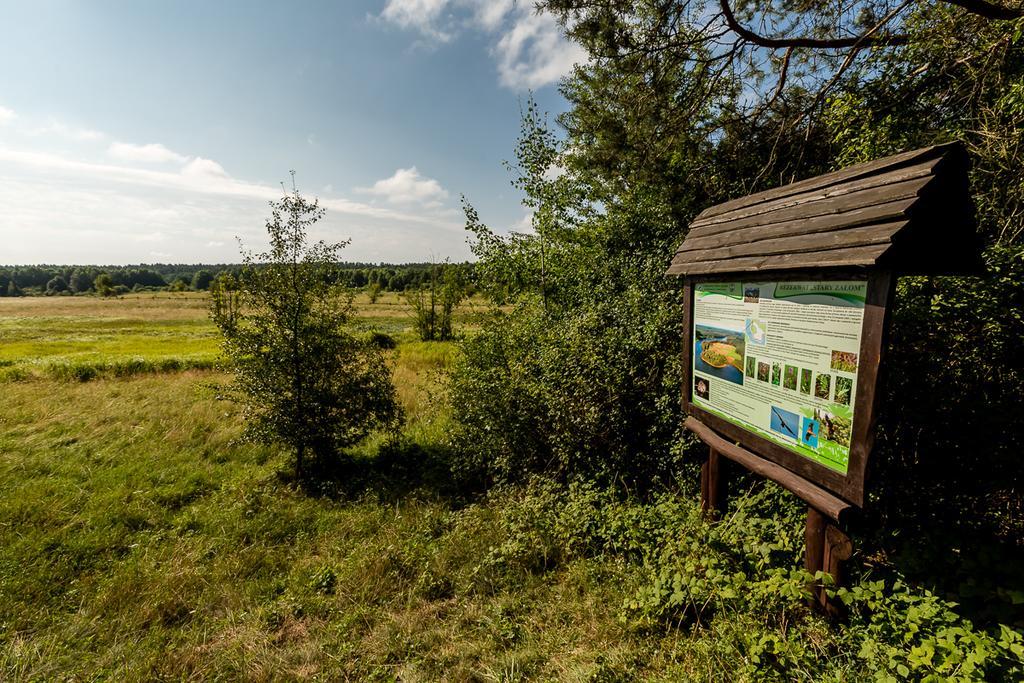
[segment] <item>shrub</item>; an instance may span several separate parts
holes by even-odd
[[[367,343],[372,347],[384,350],[391,350],[397,348],[397,341],[390,335],[380,331],[372,331],[367,338]]]
[[[485,505],[470,507],[458,517],[452,537],[467,534],[478,559],[454,581],[461,590],[511,591],[527,583],[529,577],[563,569],[572,563],[598,557],[606,571],[615,566],[614,580],[622,583],[621,619],[646,633],[669,633],[686,624],[691,654],[701,652],[737,680],[957,680],[964,681],[1019,680],[1024,673],[1024,637],[1019,630],[1005,624],[982,629],[956,612],[957,603],[909,582],[894,568],[853,569],[848,588],[828,588],[833,598],[847,605],[846,623],[831,625],[807,608],[807,585],[824,579],[799,569],[803,549],[802,506],[792,497],[781,497],[775,485],[758,486],[736,504],[722,523],[705,523],[696,502],[663,491],[647,501],[583,482],[563,487],[543,478],[533,478],[523,487],[492,491]],[[490,539],[483,548],[478,538]]]
[[[379,298],[382,288],[380,282],[374,281],[369,284],[366,289],[367,295],[370,303],[375,304]]]
[[[271,250],[264,253],[243,253],[245,266],[237,282],[226,279],[214,286],[210,314],[223,335],[223,350],[234,376],[231,395],[244,405],[246,436],[258,441],[285,444],[294,451],[297,475],[304,476],[304,457],[307,450],[322,459],[335,455],[339,449],[355,444],[377,428],[396,424],[401,413],[389,370],[380,351],[358,341],[343,329],[351,308],[351,295],[337,290],[331,283],[338,281],[339,250],[348,244],[307,243],[307,229],[323,216],[324,210],[295,191],[272,204],[272,217],[266,224]]]
[[[214,281],[214,276],[210,271],[204,270],[198,270],[193,276],[191,284],[192,289],[198,291],[207,290]]]
[[[497,314],[486,322],[480,333],[466,341],[449,374],[453,412],[457,418],[455,466],[468,476],[482,474],[492,481],[516,481],[531,473],[545,472],[563,480],[576,476],[609,480],[619,477],[646,486],[675,477],[681,470],[681,451],[688,442],[682,432],[678,398],[679,376],[678,354],[660,353],[678,344],[678,310],[660,305],[638,287],[618,297],[557,314],[545,314],[539,301],[522,305],[510,314]]]
[[[460,271],[446,262],[440,265],[432,264],[426,284],[406,290],[405,296],[413,310],[415,326],[422,341],[445,341],[454,338],[454,310],[464,297],[464,287],[460,277]]]
[[[110,275],[106,273],[100,273],[94,280],[93,287],[97,294],[101,296],[111,296],[113,293],[113,281]]]
[[[68,285],[62,276],[55,276],[46,283],[46,290],[47,294],[53,294],[62,292],[68,289]]]

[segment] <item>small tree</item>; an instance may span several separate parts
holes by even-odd
[[[370,305],[371,304],[376,304],[382,290],[382,287],[379,281],[374,281],[369,284],[366,289]]]
[[[82,293],[87,291],[92,287],[93,281],[85,271],[76,269],[72,274],[69,283],[70,289],[76,293]]]
[[[51,294],[58,293],[67,290],[68,286],[63,277],[58,275],[49,280],[46,285],[46,293]]]
[[[191,285],[192,289],[199,291],[208,289],[215,278],[210,271],[204,270],[199,270],[193,276]]]
[[[294,450],[297,476],[304,477],[304,457],[308,450],[321,459],[361,440],[376,428],[396,423],[400,413],[389,370],[380,351],[356,340],[342,328],[352,308],[352,296],[331,284],[338,281],[338,251],[348,244],[307,243],[307,229],[321,218],[325,211],[296,191],[271,204],[272,216],[266,225],[271,249],[263,253],[242,252],[244,267],[236,283],[225,277],[212,290],[211,316],[223,334],[225,354],[234,373],[233,396],[243,404],[247,435],[259,441],[285,444]]]
[[[95,279],[93,285],[96,292],[102,296],[110,296],[114,294],[112,277],[106,273],[100,273]]]
[[[435,264],[431,266],[427,280],[421,286],[406,291],[406,298],[413,310],[417,330],[422,341],[442,341],[454,338],[454,310],[464,297],[465,287],[456,269],[447,263],[439,265]]]

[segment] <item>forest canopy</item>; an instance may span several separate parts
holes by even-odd
[[[95,280],[102,274],[109,275],[111,287],[137,291],[169,288],[180,282],[178,289],[206,290],[217,277],[223,274],[237,277],[243,268],[238,264],[142,264],[138,265],[48,265],[0,266],[0,296],[37,293],[57,293],[48,284],[56,277],[68,284],[58,292],[77,293],[96,291]],[[377,284],[381,291],[402,292],[411,287],[419,287],[428,281],[434,265],[429,263],[395,264],[377,264],[349,262],[338,264],[337,275],[340,284],[356,288]],[[464,279],[471,280],[473,264],[463,263],[449,266],[456,268]]]

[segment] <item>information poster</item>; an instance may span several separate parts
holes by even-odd
[[[847,473],[867,281],[811,281],[762,283],[703,283],[694,286],[693,403],[705,410],[843,474]]]

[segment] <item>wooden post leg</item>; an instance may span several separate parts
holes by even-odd
[[[828,519],[821,512],[809,506],[805,529],[805,569],[812,575],[823,568],[826,528],[828,524]],[[823,605],[824,592],[816,581],[808,585],[812,595],[811,601],[812,607],[819,608]]]
[[[721,519],[726,509],[726,502],[725,479],[723,469],[724,462],[717,451],[710,449],[708,459],[702,464],[701,477],[701,505],[703,514],[710,520]]]
[[[829,521],[827,517],[815,509],[809,507],[805,531],[805,542],[806,546],[805,565],[806,570],[813,574],[820,570],[832,576],[834,586],[842,585],[844,578],[844,564],[852,555],[852,543],[847,535]],[[842,612],[842,605],[828,600],[827,591],[823,585],[815,582],[809,586],[812,594],[811,602],[813,607],[832,617],[839,616]]]
[[[852,555],[852,543],[848,536],[835,526],[829,523],[826,530],[823,558],[823,570],[833,577],[835,586],[840,586],[845,582],[844,564]],[[843,610],[842,604],[835,601],[828,601],[826,593],[822,591],[822,605],[825,611],[829,616],[836,617],[841,615]]]

